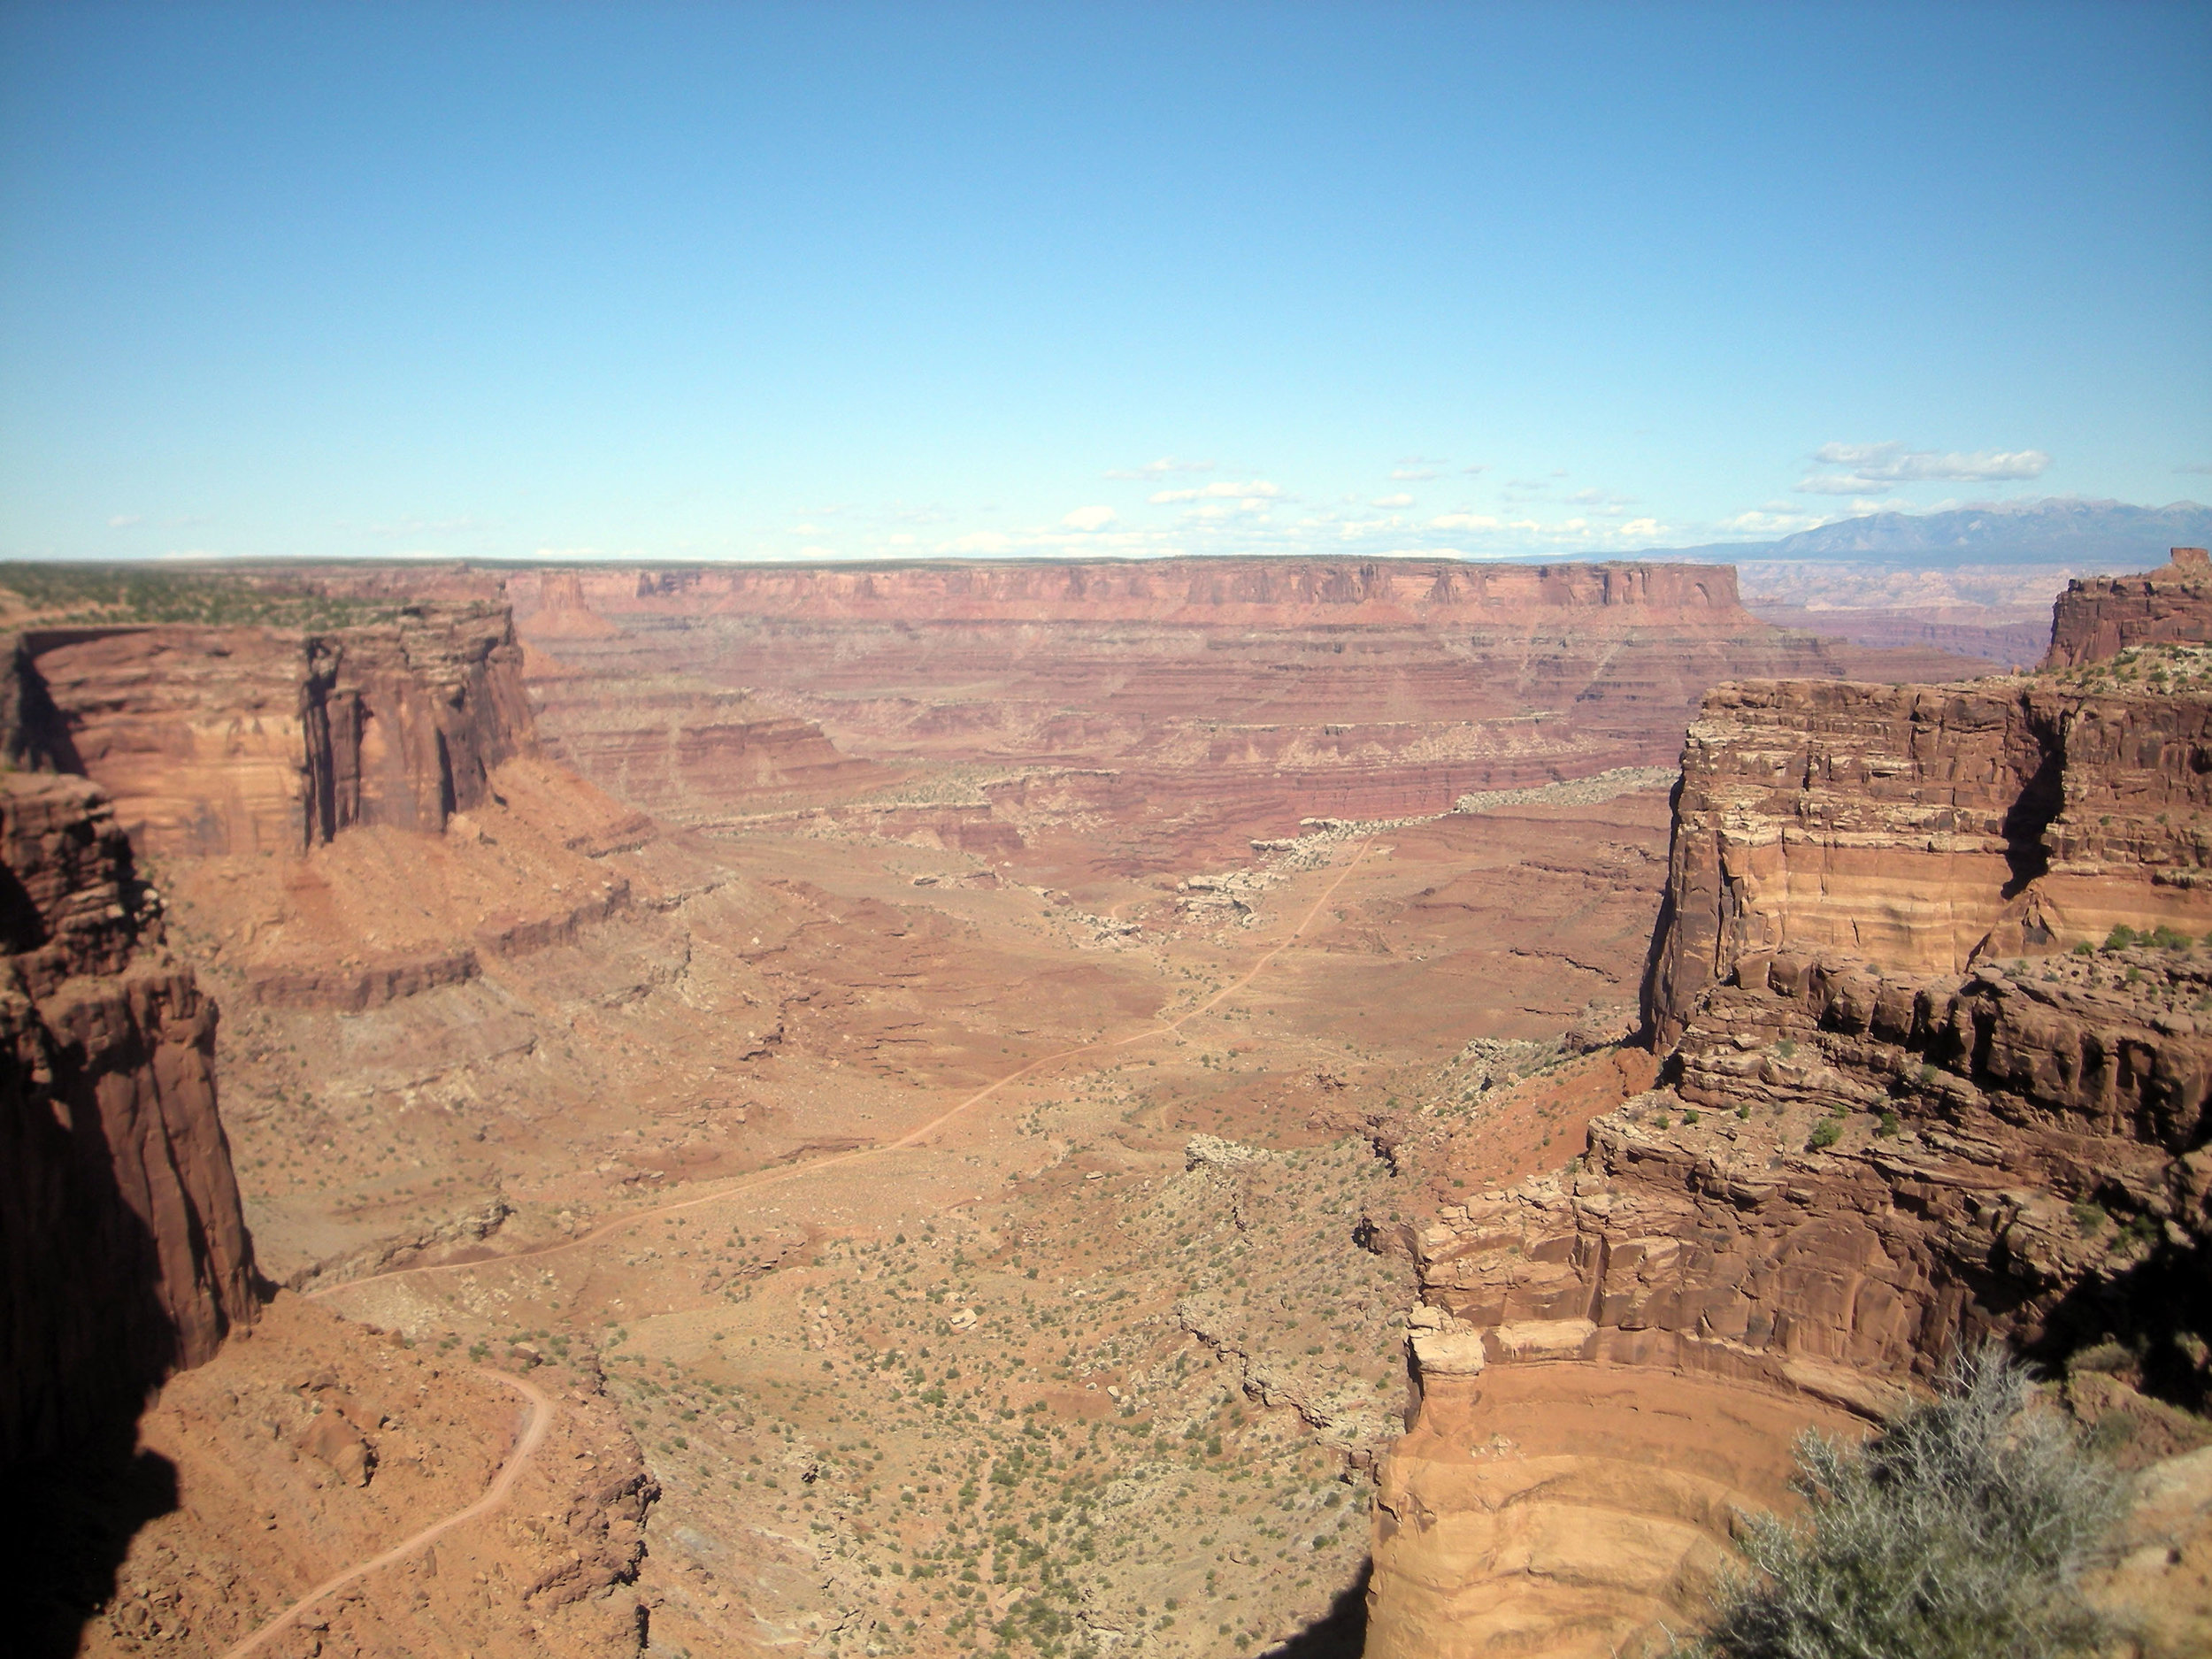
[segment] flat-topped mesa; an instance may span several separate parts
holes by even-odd
[[[527,621],[541,611],[572,617],[584,610],[617,621],[627,611],[660,611],[678,599],[704,614],[752,614],[825,620],[1071,622],[1143,621],[1230,626],[1409,623],[1481,626],[1524,614],[1575,618],[1578,626],[1631,626],[1648,619],[1703,620],[1726,631],[1757,626],[1740,604],[1734,567],[1675,564],[1472,565],[1447,560],[1338,560],[1324,558],[1178,558],[1146,561],[942,563],[687,567],[660,570],[525,572],[511,580],[510,590]]]
[[[99,787],[78,777],[8,773],[0,782],[0,1467],[126,1431],[148,1389],[171,1371],[210,1359],[228,1330],[256,1313],[251,1251],[217,1104],[213,1055],[217,1014],[189,971],[161,948],[157,906],[134,873],[129,845]]]
[[[490,768],[534,744],[510,614],[495,605],[458,603],[409,605],[390,620],[318,633],[270,627],[173,625],[35,631],[19,636],[9,678],[10,752],[21,763],[90,776],[109,789],[119,822],[149,855],[297,854],[356,824],[385,824],[432,833],[487,796]]]
[[[2047,670],[2075,667],[2108,660],[2131,647],[2160,643],[2212,641],[2212,558],[2203,548],[2172,548],[2170,564],[2159,570],[2131,575],[2074,579],[2055,603],[2050,647],[2041,664]]]

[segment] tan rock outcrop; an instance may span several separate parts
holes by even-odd
[[[1701,993],[1749,950],[1839,951],[1909,973],[1956,973],[1981,955],[2101,941],[2116,923],[2146,931],[2163,925],[2201,934],[2212,921],[2212,695],[2131,687],[2088,691],[2029,676],[1938,687],[1754,680],[1712,692],[1685,741],[1668,885],[1645,984],[1645,1016],[1663,1043],[1677,1037]]]
[[[2029,676],[1932,687],[1752,681],[1713,692],[1686,741],[1669,880],[1644,987],[1666,1085],[1591,1123],[1586,1155],[1566,1171],[1449,1206],[1413,1240],[1424,1295],[1411,1354],[1422,1392],[1412,1431],[1380,1469],[1369,1655],[1623,1653],[1696,1620],[1737,1507],[1778,1507],[1796,1426],[1878,1417],[1959,1345],[1997,1335],[2049,1359],[2116,1336],[2167,1394],[2200,1401],[2212,1387],[2201,1333],[2212,1325],[2211,947],[2200,947],[2212,818],[2212,700],[2185,674]],[[2138,623],[2108,614],[2074,631],[2098,651]],[[2163,645],[2192,637],[2173,603],[2139,638]],[[2150,945],[2093,949],[2116,923],[2158,934]]]

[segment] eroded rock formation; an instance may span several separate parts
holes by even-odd
[[[531,725],[521,682],[521,654],[504,609],[472,602],[406,605],[391,620],[319,633],[268,627],[172,625],[34,631],[18,637],[10,697],[16,718],[9,749],[22,762],[91,776],[109,789],[120,823],[147,855],[273,854],[294,856],[352,826],[380,824],[433,832],[486,798],[491,768],[531,747]]]
[[[2028,677],[1941,687],[1761,681],[1723,687],[1709,696],[1685,742],[1668,894],[1646,988],[1647,1016],[1663,1041],[1677,1036],[1700,994],[1750,949],[1839,950],[1909,973],[1955,973],[1980,956],[2102,940],[2116,923],[2147,931],[2165,924],[2200,934],[2212,923],[2211,844],[2204,817],[2212,802],[2212,695],[2127,686],[2087,692]]]
[[[1252,834],[1289,835],[1305,817],[1379,818],[1447,810],[1461,795],[1673,761],[1681,726],[1707,687],[1733,672],[1945,678],[1959,661],[1929,650],[1886,655],[1773,630],[1741,608],[1732,569],[1685,565],[1468,565],[1453,560],[1203,559],[1072,564],[990,563],[520,572],[510,582],[549,749],[605,788],[695,824],[726,823],[781,791],[790,805],[823,804],[868,788],[845,821],[877,814],[886,836],[1074,865],[1099,860],[1126,874],[1240,851]],[[1110,859],[1094,826],[1125,826]]]
[[[2203,548],[2175,548],[2169,564],[2157,571],[2126,576],[2073,580],[2056,603],[2048,652],[2043,661],[2046,668],[2064,668],[2108,660],[2131,647],[2153,643],[2204,641],[2212,614],[2212,556]]]
[[[1646,983],[1646,1014],[1666,1056],[1663,1087],[1591,1123],[1586,1155],[1566,1171],[1446,1208],[1414,1242],[1425,1294],[1411,1345],[1423,1396],[1412,1431],[1380,1473],[1370,1655],[1611,1654],[1694,1616],[1724,1550],[1731,1506],[1773,1506],[1796,1425],[1878,1416],[1960,1343],[2001,1335],[2050,1359],[2114,1336],[2132,1345],[2148,1379],[2185,1400],[2205,1396],[2212,1186],[2212,963],[2190,942],[2205,930],[2212,704],[2180,666],[2172,677],[2040,676],[1929,687],[1758,681],[1717,689],[1686,741],[1670,876]],[[2211,638],[2212,609],[2183,618],[2166,573],[2111,584],[2122,595],[2164,595],[2149,635],[2107,615],[2076,630],[2085,651]],[[2155,933],[2155,945],[2095,947],[2116,924]]]
[[[150,898],[134,875],[129,847],[101,789],[81,779],[16,774],[0,779],[0,1465],[61,1450],[130,1422],[148,1389],[174,1367],[201,1364],[256,1310],[251,1254],[217,1103],[213,1057],[217,1012],[187,967],[165,951]]]

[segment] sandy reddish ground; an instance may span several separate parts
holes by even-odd
[[[1058,871],[819,827],[709,837],[661,827],[538,762],[504,771],[503,797],[437,844],[344,837],[277,882],[229,860],[159,870],[181,937],[225,1001],[225,1110],[265,1264],[414,1355],[517,1366],[590,1351],[658,1486],[639,1578],[579,1600],[601,1642],[641,1602],[654,1653],[1077,1651],[1123,1636],[1156,1653],[1250,1653],[1317,1618],[1356,1578],[1365,1553],[1365,1463],[1402,1425],[1406,1263],[1374,1242],[1464,1168],[1499,1179],[1571,1153],[1573,1122],[1634,1087],[1633,1063],[1592,1056],[1459,1112],[1447,1099],[1471,1039],[1550,1040],[1578,1018],[1624,1019],[1664,857],[1663,790],[1325,833],[1240,864],[1056,886]],[[459,936],[479,941],[477,976],[353,1013],[257,1002],[255,976],[299,965],[408,957]],[[380,1652],[426,1617],[403,1564],[356,1580],[314,1641]],[[187,1556],[216,1557],[220,1517],[193,1496],[215,1447],[177,1440],[188,1497],[165,1544],[150,1527],[124,1571],[124,1606]],[[403,1520],[337,1529],[302,1509],[314,1548],[256,1571],[255,1610],[400,1540]],[[519,1407],[480,1387],[489,1412],[470,1477],[480,1492],[511,1441]],[[464,1482],[391,1503],[419,1528],[471,1501]],[[1187,1168],[1194,1135],[1220,1136],[1260,1156]],[[1402,1118],[1428,1150],[1394,1165],[1381,1124]],[[502,1525],[487,1517],[447,1533],[436,1558]],[[504,1651],[534,1619],[520,1612],[480,1651]],[[244,1626],[204,1620],[208,1652]]]

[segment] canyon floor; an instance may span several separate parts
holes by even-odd
[[[1356,1605],[1367,1544],[1365,1465],[1402,1427],[1410,1261],[1362,1223],[1411,1217],[1451,1188],[1559,1166],[1580,1146],[1580,1125],[1643,1080],[1556,1048],[1570,1026],[1609,1037],[1626,1026],[1666,849],[1665,785],[1640,772],[1402,824],[1321,826],[1230,866],[1123,879],[906,845],[832,828],[667,831],[536,762],[502,771],[501,795],[433,844],[342,838],[276,887],[247,860],[155,860],[177,937],[226,1000],[225,1110],[264,1269],[322,1305],[445,1361],[588,1368],[632,1425],[657,1486],[641,1579],[653,1653],[1072,1651],[1119,1640],[1145,1653],[1253,1654]],[[301,967],[505,928],[478,975],[350,1013],[286,1004]],[[1584,1085],[1528,1096],[1468,1137],[1464,1172],[1393,1160],[1391,1125],[1543,1063]],[[323,1630],[283,1632],[269,1650],[382,1651],[391,1605],[367,1582]],[[141,1532],[137,1557],[190,1558],[182,1515]],[[294,1565],[295,1593],[342,1566],[340,1529]],[[242,1635],[273,1587],[209,1628]],[[118,1649],[133,1647],[127,1595],[110,1629]]]
[[[1590,1126],[1653,1087],[1655,1056],[1624,1045],[1662,900],[1682,725],[1714,679],[1751,668],[1834,680],[1971,671],[1919,636],[1884,651],[1772,631],[1735,605],[1732,574],[1696,568],[1298,573],[1253,568],[1178,587],[1141,572],[908,572],[934,620],[853,572],[799,624],[778,611],[789,579],[522,572],[495,592],[466,571],[232,595],[225,625],[69,613],[22,633],[19,671],[54,707],[65,760],[111,794],[170,943],[221,1004],[220,1102],[260,1271],[280,1286],[257,1328],[163,1390],[117,1489],[168,1471],[113,1549],[114,1581],[64,1587],[91,1654],[465,1655],[1355,1655],[1362,1647],[1375,1472],[1416,1404],[1407,1327],[1445,1226],[1529,1177],[1589,1180]],[[298,626],[276,603],[349,607],[303,656]],[[1540,1400],[1519,1432],[1574,1443],[1582,1418]],[[1765,1479],[1799,1417],[1740,1436]]]

